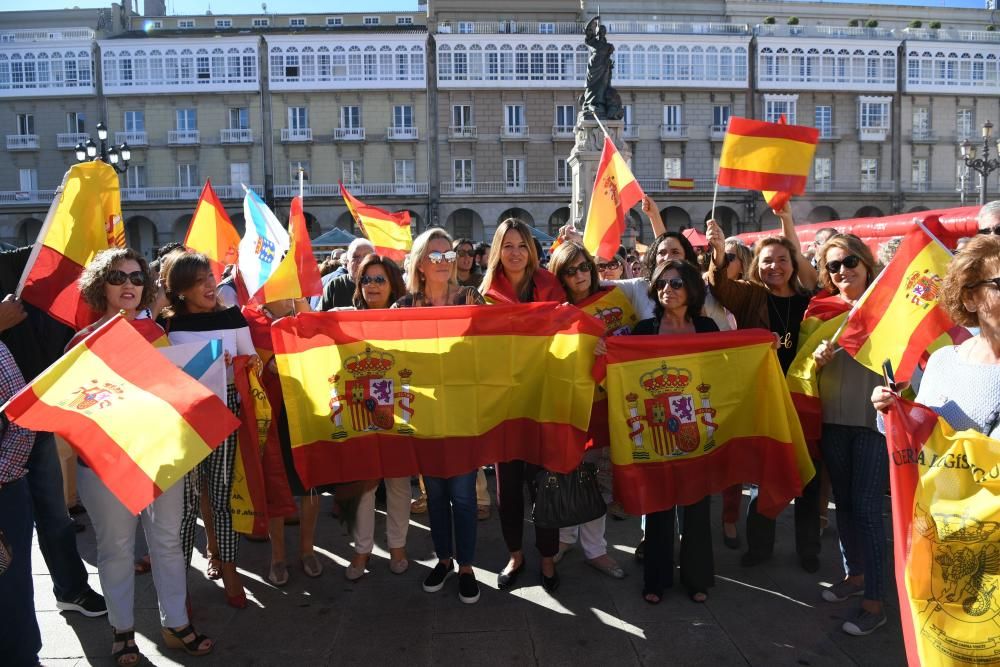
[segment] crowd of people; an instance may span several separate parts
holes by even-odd
[[[303,312],[555,301],[580,306],[606,294],[627,300],[636,314],[627,327],[606,331],[607,335],[677,336],[758,327],[774,333],[776,356],[786,374],[800,348],[800,324],[813,307],[850,309],[878,274],[898,243],[880,249],[878,260],[860,238],[828,228],[804,254],[789,209],[778,211],[782,230],[748,247],[708,220],[705,247],[696,249],[680,231],[667,231],[652,199],[642,203],[657,238],[641,253],[623,248],[610,256],[591,256],[572,227],[565,227],[549,258],[524,222],[511,218],[500,223],[490,245],[452,237],[436,227],[420,233],[402,267],[360,238],[322,264],[323,293],[315,298],[242,306],[232,276],[217,284],[207,257],[177,244],[163,249],[152,266],[134,249],[113,249],[99,253],[78,280],[83,299],[102,317],[90,327],[75,333],[9,296],[0,304],[0,402],[6,401],[64,351],[120,312],[153,344],[222,339],[228,371],[227,407],[240,416],[231,361],[248,355],[274,405],[281,456],[264,461],[280,484],[268,490],[269,583],[280,588],[291,578],[284,532],[287,517],[298,516],[301,572],[320,578],[325,568],[313,551],[321,493],[334,493],[338,517],[348,525],[354,552],[342,576],[361,581],[372,566],[377,486],[384,485],[390,572],[407,572],[407,532],[411,513],[427,513],[437,563],[423,581],[423,590],[436,594],[456,574],[459,600],[470,605],[481,598],[475,571],[478,521],[491,519],[493,505],[482,469],[447,478],[421,476],[415,499],[409,477],[370,480],[306,489],[293,466],[275,361],[267,343],[272,321]],[[134,640],[135,577],[151,568],[165,645],[196,656],[211,652],[215,644],[193,627],[187,581],[199,515],[206,529],[208,577],[222,580],[226,602],[236,609],[248,605],[238,567],[241,536],[233,528],[229,503],[236,446],[233,435],[184,478],[134,517],[81,458],[63,471],[53,435],[29,432],[5,420],[0,438],[0,628],[0,655],[8,665],[37,665],[41,640],[34,612],[30,560],[33,528],[52,577],[58,608],[92,617],[107,615],[113,632],[111,652],[117,665],[134,665],[141,657]],[[841,628],[851,635],[867,635],[886,623],[886,531],[882,518],[888,463],[880,415],[899,395],[833,343],[823,342],[814,352],[823,411],[822,439],[811,452],[817,473],[795,501],[794,542],[802,570],[817,573],[828,499],[833,499],[845,578],[820,593],[833,604],[860,597],[859,609]],[[958,428],[973,428],[996,438],[1000,409],[1000,203],[992,203],[979,212],[980,235],[963,244],[944,281],[941,300],[954,320],[975,334],[966,342],[938,350],[928,361],[916,396]],[[675,536],[680,532],[679,575],[684,592],[695,603],[705,602],[715,581],[710,498],[646,514],[635,557],[643,562],[642,599],[658,605],[675,578]],[[513,459],[495,463],[497,512],[509,557],[495,578],[499,590],[514,588],[527,566],[524,544],[525,494],[534,503],[539,465]],[[558,563],[578,541],[589,566],[614,579],[624,579],[625,571],[607,552],[604,515],[579,527],[534,527],[539,582],[550,595],[560,590]],[[63,475],[77,479],[79,498],[94,528],[102,596],[89,587],[67,506],[78,504],[64,492]],[[776,523],[756,511],[756,487],[746,509],[744,567],[755,567],[773,556]],[[739,522],[743,489],[740,485],[722,491],[722,544],[741,549]],[[608,512],[619,518],[607,447],[593,447],[584,459],[595,467]],[[27,259],[27,249],[0,254],[0,289],[10,292]],[[142,526],[149,555],[135,559],[136,528]]]

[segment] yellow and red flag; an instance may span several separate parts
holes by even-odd
[[[290,248],[273,272],[267,279],[255,296],[255,300],[262,304],[278,300],[317,296],[322,294],[322,285],[319,269],[313,252],[303,211],[301,197],[293,197],[290,207],[289,228]]]
[[[695,181],[691,178],[674,178],[666,180],[668,189],[674,189],[693,190],[695,186]]]
[[[97,320],[100,314],[93,311],[83,302],[76,284],[82,271],[98,252],[124,244],[118,175],[112,167],[98,160],[74,165],[67,171],[47,215],[21,278],[17,295],[77,331]]]
[[[744,481],[760,485],[758,510],[765,515],[775,517],[815,474],[773,346],[773,335],[765,330],[750,329],[718,333],[677,336],[622,336],[607,339],[607,384],[615,497],[630,514],[644,514],[694,502]]]
[[[491,462],[521,459],[564,473],[579,465],[586,439],[595,385],[591,375],[595,347],[604,328],[577,308],[549,303],[306,313],[276,321],[271,329],[288,419],[293,459],[304,486],[417,474],[452,477]]]
[[[1000,567],[1000,442],[974,430],[957,431],[928,407],[901,399],[886,413],[885,422],[890,469],[896,583],[904,640],[909,666],[996,664],[1000,633],[1000,601],[997,590]]]
[[[64,438],[126,507],[136,514],[198,464],[240,424],[238,420],[214,393],[161,355],[122,317],[118,315],[64,355],[1,408],[11,420],[27,428],[55,432]]]
[[[392,213],[377,207],[365,204],[355,197],[340,183],[341,194],[351,214],[368,240],[373,244],[376,254],[391,258],[400,264],[412,246],[411,221],[409,211]]]
[[[267,497],[262,461],[272,420],[271,407],[259,378],[249,363],[250,357],[245,354],[233,358],[234,384],[240,396],[241,412],[241,423],[238,430],[238,446],[233,469],[233,480],[230,496],[230,507],[233,529],[238,533],[266,536],[268,529]]]
[[[610,139],[605,137],[601,158],[598,166],[588,209],[583,239],[584,246],[595,257],[614,257],[621,244],[621,237],[625,229],[625,219],[627,211],[642,200],[645,195],[639,183]]]
[[[897,382],[908,381],[921,359],[930,351],[955,340],[953,336],[941,337],[956,326],[939,301],[943,279],[953,255],[919,222],[904,238],[891,262],[875,279],[851,313],[837,342],[860,363],[876,373],[881,373],[882,363],[887,359],[892,362]],[[968,332],[960,328],[958,338],[969,338]]]
[[[718,180],[719,185],[796,195],[804,192],[818,137],[818,129],[809,127],[766,122],[737,117],[732,117],[729,122],[720,157]]]
[[[226,266],[237,264],[240,237],[211,185],[210,180],[206,180],[183,243],[186,247],[203,254],[208,258],[216,281],[220,281]]]
[[[789,202],[792,195],[788,192],[779,192],[768,190],[764,190],[762,195],[768,205],[772,210],[779,211],[783,209]],[[785,114],[781,114],[777,120],[777,124],[782,125],[787,125],[787,119]]]

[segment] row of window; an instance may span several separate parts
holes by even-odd
[[[626,80],[703,81],[740,82],[747,79],[747,49],[741,46],[733,48],[726,46],[720,48],[696,46],[660,47],[654,45],[649,47],[624,45],[616,50],[616,76]]]
[[[215,18],[214,27],[218,29],[230,29],[234,26],[232,18]],[[252,19],[252,28],[265,28],[271,26],[271,19],[267,17],[256,17]],[[195,19],[178,19],[175,26],[179,29],[193,29],[197,27]],[[307,26],[307,19],[303,17],[289,17],[287,26],[295,28]],[[343,16],[325,17],[325,25],[329,27],[339,27],[344,25]],[[372,26],[381,25],[381,16],[364,16],[362,22],[366,26]],[[409,16],[396,16],[395,25],[413,25],[413,18]],[[166,23],[161,19],[150,21],[150,27],[154,29],[162,29]]]
[[[93,83],[91,53],[85,50],[81,51],[51,52],[0,54],[0,90],[11,89],[34,89],[92,87]]]
[[[372,45],[365,46],[353,45],[346,48],[338,45],[332,48],[322,46],[315,48],[307,46],[300,49],[296,47],[272,47],[270,53],[270,74],[272,82],[281,83],[337,81],[424,81],[424,49],[420,45],[392,47],[386,44],[378,48]]]
[[[256,50],[251,47],[240,48],[232,47],[225,51],[221,48],[176,49],[126,50],[106,50],[103,57],[103,73],[105,85],[109,87],[142,87],[146,86],[230,84],[242,83],[255,85],[258,79]]]
[[[921,52],[911,51],[907,54],[907,83],[913,85],[956,86],[996,86],[1000,77],[1000,71],[996,54],[968,53]]]
[[[825,49],[821,52],[818,48],[780,48],[763,47],[759,53],[759,81],[763,83],[791,82],[798,83],[845,83],[896,86],[896,55],[894,50],[871,50]]]

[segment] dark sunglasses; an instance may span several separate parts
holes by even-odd
[[[462,258],[471,257],[475,257],[474,251],[460,249],[455,251],[458,257]]]
[[[106,282],[111,285],[116,286],[124,285],[128,281],[134,286],[141,286],[145,285],[146,279],[146,275],[140,271],[136,271],[129,273],[119,270],[112,270],[107,275]]]
[[[673,291],[681,290],[684,286],[684,281],[680,277],[667,280],[660,280],[656,282],[656,287],[657,291],[662,291],[665,286],[669,286]]]
[[[597,263],[597,269],[602,272],[608,270],[615,270],[621,267],[621,263],[616,259],[610,261],[606,263]]]
[[[364,276],[360,279],[360,283],[363,287],[373,283],[378,285],[382,285],[387,283],[387,279],[383,276],[380,275],[376,276]]]
[[[849,255],[840,260],[835,260],[827,262],[826,266],[829,274],[834,274],[839,273],[842,267],[853,269],[857,267],[861,261],[859,257],[855,255]]]
[[[988,235],[992,234],[996,235],[1000,235],[1000,225],[997,226],[978,229],[977,234],[982,235]]]
[[[560,272],[562,276],[572,277],[579,273],[586,273],[591,272],[592,266],[589,262],[585,262],[573,267],[566,267]]]
[[[725,258],[727,262],[727,263],[731,263],[737,260],[738,258],[737,253],[727,252],[725,254]]]
[[[964,289],[969,290],[975,289],[982,286],[987,285],[992,285],[995,289],[1000,290],[1000,277],[995,277],[988,279],[982,280],[972,284],[966,285]]]

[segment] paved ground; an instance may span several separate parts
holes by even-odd
[[[497,591],[495,574],[507,560],[497,517],[480,523],[476,571],[484,592],[476,606],[459,603],[455,578],[438,594],[425,594],[419,585],[434,563],[426,515],[413,516],[409,536],[410,570],[400,577],[388,572],[388,554],[377,546],[369,575],[353,585],[342,576],[351,551],[342,527],[326,512],[331,501],[325,497],[316,548],[326,569],[321,579],[308,579],[295,562],[288,587],[277,589],[266,582],[269,545],[244,541],[240,558],[251,604],[242,611],[225,607],[221,586],[203,577],[204,559],[197,553],[189,581],[195,608],[195,627],[216,639],[216,651],[208,657],[194,658],[166,649],[160,636],[152,578],[148,574],[137,579],[136,639],[151,664],[232,665],[564,665],[905,665],[894,589],[890,589],[889,624],[866,639],[844,635],[838,627],[855,609],[856,601],[830,605],[820,599],[820,588],[841,579],[835,530],[823,536],[822,570],[816,575],[805,574],[796,564],[790,509],[779,520],[777,553],[771,562],[748,570],[739,566],[739,553],[722,546],[720,528],[716,524],[716,584],[706,605],[692,604],[680,590],[671,590],[658,607],[641,600],[641,569],[631,556],[640,535],[638,520],[608,521],[609,552],[624,565],[629,577],[615,581],[586,566],[578,549],[568,554],[559,569],[563,585],[553,598],[539,584],[537,551],[528,550],[528,568],[513,592]],[[89,619],[56,611],[49,576],[36,545],[34,560],[36,603],[43,639],[42,662],[46,665],[110,665],[110,630],[106,619]],[[92,573],[95,553],[92,529],[79,537],[80,550]],[[384,515],[378,521],[376,542],[384,544]],[[290,545],[297,541],[297,528],[287,528]],[[530,525],[526,525],[527,545],[532,543]],[[719,502],[712,508],[718,525]],[[96,572],[90,582],[99,590]]]

